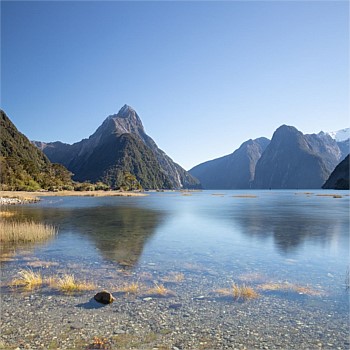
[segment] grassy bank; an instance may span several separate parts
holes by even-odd
[[[20,222],[12,221],[3,221],[0,226],[0,242],[7,243],[32,242],[37,241],[41,241],[53,236],[57,233],[57,229],[53,226],[48,224],[38,223],[31,221]]]
[[[38,197],[53,196],[92,196],[96,197],[113,196],[145,196],[148,194],[137,192],[132,192],[124,191],[126,192],[118,191],[70,191],[48,192],[36,192],[14,191],[0,191],[0,198],[17,198],[26,202],[30,201],[34,201],[38,200]]]

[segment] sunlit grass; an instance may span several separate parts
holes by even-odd
[[[242,300],[254,299],[258,297],[259,295],[253,288],[244,284],[242,285],[238,285],[234,283],[233,283],[231,287],[232,288],[225,288],[216,290],[215,292],[223,296],[235,298],[233,299],[244,299]]]
[[[37,287],[42,286],[43,282],[42,276],[40,272],[34,272],[33,270],[29,269],[23,269],[18,272],[19,277],[14,279],[10,284],[11,286],[20,287],[30,290]]]
[[[35,202],[39,201],[39,198],[35,195],[33,193],[22,191],[0,191],[0,197],[5,198],[10,198],[18,199],[24,202]]]
[[[133,283],[126,284],[117,291],[129,294],[137,294],[141,293],[142,290],[144,286],[138,282],[131,282]]]
[[[327,197],[338,198],[342,198],[342,195],[334,194],[316,194],[316,196]]]
[[[147,290],[146,293],[147,295],[156,296],[166,297],[167,296],[174,295],[174,292],[171,291],[167,289],[164,285],[155,283],[155,286]]]
[[[151,281],[153,279],[153,275],[149,272],[142,272],[138,277],[143,280],[146,281]]]
[[[313,296],[319,296],[325,294],[321,291],[319,291],[307,286],[298,285],[290,283],[266,283],[258,286],[258,289],[265,291],[286,291],[286,292],[290,291],[302,294]]]
[[[0,242],[29,242],[40,241],[52,237],[57,234],[57,229],[53,226],[48,224],[38,223],[31,221],[20,222],[10,221],[3,221],[0,226]]]
[[[93,290],[97,287],[92,283],[91,283],[84,281],[77,281],[74,275],[66,274],[61,277],[58,278],[54,277],[49,277],[47,280],[47,284],[48,282],[49,286],[65,293],[72,293]]]
[[[16,213],[11,211],[0,211],[0,217],[3,218],[7,218],[12,217],[16,215]]]
[[[182,273],[179,273],[173,272],[168,275],[163,277],[162,280],[163,282],[172,283],[179,283],[184,281],[185,277],[186,276]]]

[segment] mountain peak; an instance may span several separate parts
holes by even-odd
[[[129,114],[136,114],[136,111],[130,106],[126,104],[124,104],[124,105],[119,111],[117,115],[118,117],[122,117],[125,118],[129,116],[131,115]]]

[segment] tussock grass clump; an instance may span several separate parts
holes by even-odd
[[[342,198],[342,195],[334,194],[317,194],[316,196],[326,197],[341,198]]]
[[[259,295],[253,288],[248,286],[244,284],[240,286],[234,283],[233,283],[231,287],[232,288],[220,289],[216,290],[216,294],[217,293],[223,296],[235,298],[233,299],[244,299],[242,300],[254,299],[258,297]]]
[[[171,291],[167,289],[164,285],[155,283],[155,286],[147,290],[146,294],[149,295],[157,297],[164,297],[174,295],[174,292]]]
[[[87,350],[104,349],[111,349],[111,346],[106,338],[99,337],[95,336],[93,339],[92,345],[91,343],[87,348]]]
[[[0,217],[3,218],[7,218],[15,216],[16,214],[15,212],[7,211],[0,211]]]
[[[153,275],[149,272],[142,272],[139,276],[139,278],[145,281],[151,281],[153,279]]]
[[[138,282],[133,282],[129,284],[127,284],[123,286],[119,289],[119,292],[122,292],[128,294],[139,294],[143,288],[143,285]]]
[[[303,286],[290,283],[266,283],[258,286],[258,289],[265,291],[283,291],[288,292],[288,291],[311,296],[319,296],[323,294],[322,291],[318,291],[308,286]]]
[[[0,242],[14,242],[12,243],[21,242],[31,242],[44,240],[57,234],[57,229],[52,225],[40,223],[37,223],[33,221],[16,222],[14,221],[4,221],[0,226]]]
[[[48,282],[49,286],[65,293],[72,293],[86,291],[95,289],[96,287],[93,283],[89,283],[84,281],[78,281],[76,280],[74,275],[72,275],[66,274],[59,278],[52,277],[48,278],[47,282]]]
[[[38,287],[42,285],[43,281],[41,274],[30,269],[23,269],[18,272],[19,277],[11,281],[11,286],[20,287],[30,290],[36,287]]]
[[[164,282],[171,283],[179,283],[184,281],[185,277],[183,273],[179,273],[173,272],[168,275],[162,278],[163,283]]]

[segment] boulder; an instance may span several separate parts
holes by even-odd
[[[97,293],[94,297],[95,300],[100,303],[104,304],[108,304],[112,303],[115,299],[111,293],[107,291],[103,290],[103,291]]]

